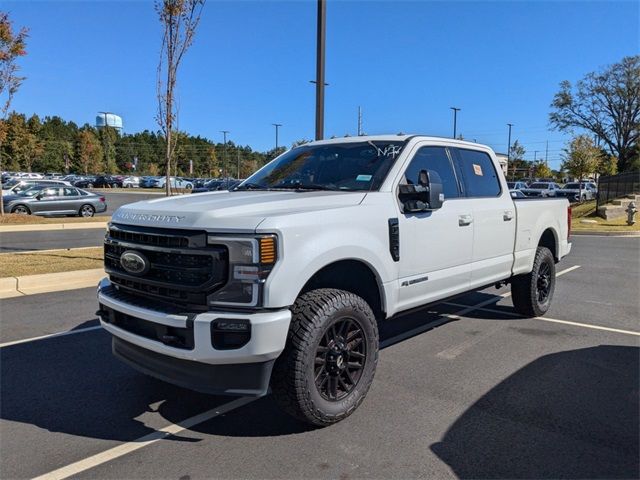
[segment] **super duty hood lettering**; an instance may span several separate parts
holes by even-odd
[[[147,221],[163,223],[179,223],[184,220],[187,216],[153,214],[137,213],[117,212],[113,217],[118,220],[141,221]]]

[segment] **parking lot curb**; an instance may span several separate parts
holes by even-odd
[[[104,221],[102,222],[85,222],[63,223],[39,224],[15,225],[0,225],[0,233],[13,232],[44,231],[59,230],[86,229],[94,229],[101,228],[106,229],[108,222]]]
[[[65,272],[0,278],[0,298],[10,298],[41,293],[46,293],[76,289],[96,286],[100,279],[106,275],[102,268],[97,269],[81,270]]]

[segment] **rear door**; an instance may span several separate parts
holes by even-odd
[[[60,190],[62,194],[59,198],[58,206],[56,207],[60,209],[60,213],[71,214],[77,214],[79,210],[82,203],[82,198],[79,193],[77,189],[72,187],[62,187]]]
[[[492,158],[486,151],[461,148],[454,148],[455,160],[461,173],[466,197],[472,204],[474,226],[471,274],[471,288],[486,285],[510,277],[512,268],[516,226],[515,206],[507,189],[502,187],[501,181]]]
[[[470,268],[474,227],[471,201],[464,198],[459,180],[454,167],[450,153],[446,147],[430,145],[426,142],[420,142],[414,148],[413,155],[405,169],[400,183],[409,184],[417,184],[420,170],[427,170],[431,176],[435,171],[443,183],[444,201],[440,209],[417,213],[399,213],[398,220],[400,247],[399,272],[399,310],[411,308],[468,290],[470,279]]]

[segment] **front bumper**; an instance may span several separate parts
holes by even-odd
[[[100,306],[101,326],[114,336],[113,346],[114,354],[141,371],[171,383],[207,393],[254,395],[266,393],[271,367],[284,348],[291,318],[290,309],[253,313],[208,312],[198,313],[164,312],[124,299],[106,278],[99,283],[97,296]],[[212,344],[212,322],[224,319],[250,323],[250,338],[242,347],[229,349],[217,349]],[[164,341],[167,332],[180,332],[189,338],[187,345],[173,346]],[[124,318],[126,322],[113,322],[114,317]],[[165,335],[155,336],[155,332],[164,332]],[[134,328],[121,328],[125,324]]]

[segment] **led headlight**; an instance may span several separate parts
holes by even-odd
[[[255,237],[231,237],[208,235],[208,244],[224,245],[228,248],[229,270],[229,279],[226,285],[209,297],[209,304],[214,305],[241,306],[258,306],[262,301],[262,291],[263,285],[277,260],[277,238],[273,235],[267,235]]]

